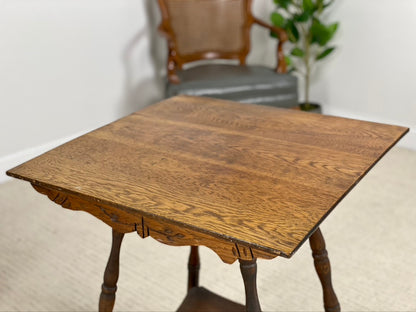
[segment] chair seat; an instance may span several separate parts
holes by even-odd
[[[168,84],[167,89],[167,93],[168,97],[180,94],[217,98],[241,102],[282,107],[292,107],[297,105],[297,81],[296,77],[288,74],[278,74],[269,68],[261,66],[242,66],[223,64],[217,64],[213,65],[203,65],[190,68],[185,70],[177,71],[177,74],[181,80],[181,84]]]

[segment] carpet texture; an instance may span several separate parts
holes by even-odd
[[[321,226],[327,245],[332,266],[333,283],[343,311],[416,311],[416,152],[394,147],[338,206]],[[15,180],[0,185],[0,311],[97,311],[102,276],[110,249],[111,231],[104,223],[83,212],[75,212],[61,208],[33,190],[28,183]],[[125,236],[121,251],[121,263],[115,311],[174,311],[179,305],[186,292],[186,286],[188,247],[172,247],[163,245],[150,238],[142,239],[133,233]],[[309,247],[307,243],[290,259],[258,260],[258,290],[263,311],[323,311],[320,285],[314,269]],[[240,303],[244,302],[244,289],[237,262],[232,265],[225,264],[209,249],[202,247],[200,283],[207,288]]]

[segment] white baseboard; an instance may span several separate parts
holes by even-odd
[[[58,139],[40,146],[29,148],[0,158],[0,183],[8,181],[13,178],[6,176],[6,171],[22,163],[42,154],[56,147],[77,137],[87,132],[85,130],[84,132],[78,133],[65,138]]]

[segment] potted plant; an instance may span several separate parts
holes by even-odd
[[[285,29],[292,44],[290,55],[285,58],[290,70],[296,72],[304,78],[304,103],[300,103],[300,109],[307,111],[316,110],[316,106],[320,112],[320,106],[310,102],[309,93],[312,72],[316,63],[324,59],[334,51],[335,47],[329,44],[338,29],[338,23],[325,24],[321,18],[323,14],[335,0],[274,0],[276,7],[275,11],[271,13],[271,20],[274,25]]]

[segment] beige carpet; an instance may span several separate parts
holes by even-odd
[[[334,285],[344,311],[416,311],[416,152],[395,148],[369,174],[339,205],[321,227],[325,236],[332,264]],[[96,311],[102,275],[110,248],[111,231],[106,225],[86,213],[69,211],[54,204],[45,197],[38,194],[26,182],[13,181],[0,185],[0,311]],[[143,240],[135,234],[130,234],[125,237],[122,248],[120,278],[115,311],[174,311],[186,292],[186,267],[188,248],[163,246],[150,238]],[[260,300],[264,311],[323,311],[320,286],[314,270],[308,244],[305,244],[292,259],[278,258],[270,261],[260,260],[258,268],[258,284]],[[237,263],[230,265],[223,264],[212,251],[202,247],[201,284],[225,296],[244,303],[244,290]]]

